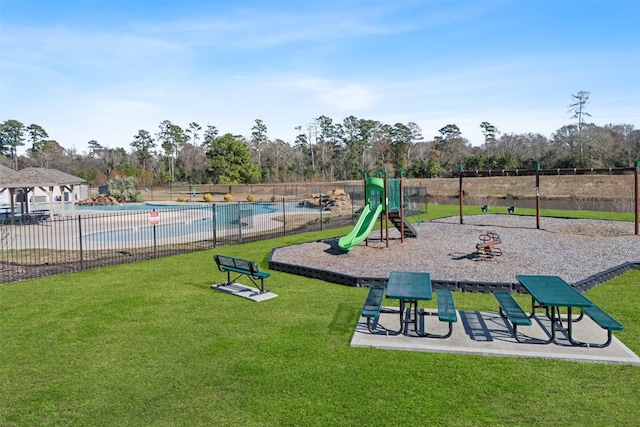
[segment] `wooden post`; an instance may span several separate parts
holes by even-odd
[[[459,208],[460,224],[463,224],[463,208],[464,204],[463,197],[463,167],[459,165]]]
[[[400,227],[401,235],[401,243],[404,243],[404,222],[405,216],[403,198],[403,174],[401,170],[400,174],[399,195],[400,199],[400,203],[399,210],[400,208],[400,213],[401,229]]]
[[[635,236],[640,234],[639,224],[640,200],[639,192],[640,194],[640,181],[639,177],[640,169],[640,161],[636,161],[635,164]]]
[[[540,229],[540,192],[539,188],[540,184],[540,164],[536,164],[536,183],[535,187],[536,203],[536,225],[537,229]]]

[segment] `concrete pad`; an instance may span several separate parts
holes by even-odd
[[[248,286],[236,282],[230,283],[232,284],[223,283],[211,285],[211,289],[217,290],[225,293],[244,298],[257,302],[263,301],[277,297],[278,295],[268,291],[260,294],[260,289]]]
[[[571,345],[564,330],[556,331],[556,342],[549,344],[540,344],[520,343],[515,340],[510,322],[500,316],[498,312],[458,311],[458,322],[453,324],[453,334],[448,338],[442,339],[417,336],[412,325],[405,327],[404,333],[396,336],[371,334],[367,328],[366,319],[361,316],[351,341],[351,347],[370,347],[383,349],[495,356],[558,359],[600,363],[622,364],[640,366],[640,358],[614,336],[610,345],[604,348],[578,347]],[[607,340],[607,332],[594,323],[587,315],[582,320],[573,324],[573,336],[575,340],[601,344]],[[547,331],[550,331],[550,320],[542,313],[538,313],[531,326],[518,326],[518,334],[521,340],[534,339],[548,340]],[[425,309],[425,313],[433,314],[422,318],[418,323],[419,330],[431,333],[445,335],[448,330],[448,323],[439,321],[435,311]],[[397,308],[383,307],[376,330],[400,330],[399,312]]]

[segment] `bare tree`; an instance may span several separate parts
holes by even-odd
[[[572,94],[572,100],[575,102],[571,104],[570,103],[568,112],[573,114],[571,118],[578,120],[578,133],[581,134],[584,124],[584,117],[590,117],[591,115],[585,111],[587,102],[588,103],[590,92],[584,91],[580,91],[576,94]],[[580,161],[583,166],[584,164],[584,150],[582,140],[582,138],[578,138],[580,153]]]
[[[585,111],[589,98],[591,92],[584,91],[580,91],[576,94],[571,95],[574,103],[569,105],[569,109],[568,112],[573,114],[571,118],[574,119],[578,119],[578,131],[581,133],[584,122],[584,116],[591,117],[591,115]]]

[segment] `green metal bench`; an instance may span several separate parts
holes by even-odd
[[[440,321],[447,322],[449,327],[447,333],[443,335],[434,334],[426,331],[420,332],[416,331],[417,335],[422,337],[437,338],[446,338],[450,337],[453,331],[453,323],[457,322],[458,318],[452,291],[447,289],[439,289],[435,290],[437,302],[437,313],[433,312],[426,312],[421,309],[421,316],[433,316],[437,315]]]
[[[219,270],[227,273],[227,281],[224,285],[230,285],[236,281],[241,276],[246,275],[251,280],[253,284],[259,288],[259,294],[270,292],[264,289],[264,279],[270,277],[269,273],[259,271],[258,265],[254,262],[243,259],[216,254],[214,255],[214,259]],[[239,273],[232,281],[231,277],[231,273]]]
[[[585,343],[573,340],[571,340],[572,344],[577,345],[583,345],[587,347],[601,348],[606,347],[612,342],[612,331],[617,330],[623,330],[623,325],[618,322],[600,308],[594,304],[593,306],[581,308],[582,312],[588,316],[600,327],[607,330],[607,340],[604,344],[590,343]]]
[[[373,334],[380,333],[380,332],[375,331],[375,327],[372,327],[372,319],[378,319],[380,315],[382,302],[384,296],[385,288],[379,287],[370,287],[363,307],[361,313],[361,315],[367,319],[367,327],[369,331]]]
[[[517,332],[517,326],[528,326],[532,325],[532,321],[515,300],[510,293],[497,291],[493,293],[498,302],[500,307],[499,311],[501,316],[508,319],[512,323],[513,335],[518,342],[524,342],[519,339]]]
[[[436,292],[438,313],[439,321],[449,322],[449,330],[447,334],[441,337],[445,338],[449,337],[452,333],[453,327],[453,323],[458,321],[457,314],[455,304],[451,290],[445,289],[437,289]]]

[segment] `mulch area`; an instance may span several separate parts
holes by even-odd
[[[444,218],[419,224],[419,238],[406,238],[401,243],[399,231],[389,229],[389,245],[380,240],[380,230],[372,232],[368,245],[361,244],[349,252],[345,252],[338,248],[335,240],[319,241],[279,248],[274,251],[272,259],[280,262],[364,277],[388,277],[390,271],[428,271],[435,280],[461,280],[487,282],[514,282],[516,274],[557,275],[571,283],[578,281],[628,261],[640,261],[640,236],[634,235],[634,223],[597,220],[541,218],[541,229],[536,228],[535,217],[512,215],[485,214],[464,217],[464,224],[460,224],[458,217]],[[502,238],[502,256],[490,258],[477,256],[475,246],[479,241],[479,236],[488,231],[496,232]]]

